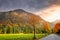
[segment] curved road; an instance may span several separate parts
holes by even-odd
[[[51,34],[43,38],[39,39],[40,40],[60,40],[60,36],[59,36],[55,34]]]

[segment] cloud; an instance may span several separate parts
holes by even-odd
[[[0,11],[2,11],[14,9],[24,9],[28,11],[32,11],[30,12],[36,11],[43,8],[48,7],[46,6],[50,5],[48,2],[48,0],[0,0]]]
[[[0,11],[5,11],[15,9],[23,9],[30,12],[34,12],[45,8],[55,4],[60,4],[60,0],[0,0]]]
[[[50,0],[48,1],[52,4],[56,4],[55,5],[57,4],[60,5],[60,0]]]

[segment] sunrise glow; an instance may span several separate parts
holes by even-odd
[[[42,11],[37,13],[37,15],[38,15],[45,20],[49,22],[53,22],[57,20],[60,20],[60,6],[52,6]]]

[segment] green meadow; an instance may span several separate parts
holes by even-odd
[[[0,34],[0,40],[33,40],[34,34]],[[39,39],[43,37],[47,36],[47,34],[36,34],[36,38]]]

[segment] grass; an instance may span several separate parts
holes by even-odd
[[[33,40],[33,36],[35,35],[31,34],[0,34],[0,40]],[[47,34],[36,34],[36,37],[37,39],[47,36]]]

